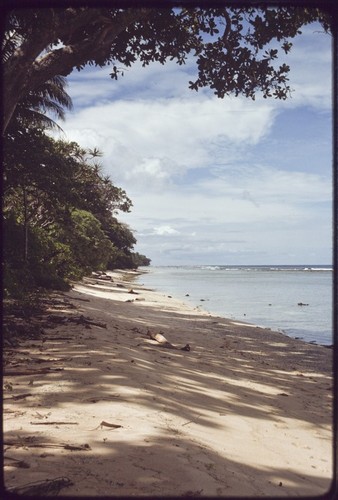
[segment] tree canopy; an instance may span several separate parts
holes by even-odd
[[[330,16],[320,10],[291,7],[274,8],[236,7],[212,8],[95,8],[91,7],[65,8],[13,9],[6,14],[3,44],[4,113],[4,128],[5,130],[20,99],[57,75],[67,77],[75,67],[80,71],[86,64],[99,66],[112,65],[111,78],[116,79],[123,71],[120,66],[129,67],[139,59],[144,67],[155,60],[163,64],[172,59],[182,66],[191,55],[196,61],[196,77],[188,83],[190,89],[210,88],[221,98],[228,94],[243,95],[254,99],[257,92],[261,92],[264,96],[285,99],[290,91],[287,77],[290,67],[284,63],[278,64],[279,52],[287,54],[292,46],[291,40],[304,25],[319,20],[326,31],[330,30]]]
[[[116,216],[120,211],[128,212],[132,205],[124,190],[115,186],[109,177],[102,174],[97,159],[100,155],[99,151],[86,151],[76,143],[53,139],[46,134],[45,129],[29,124],[18,114],[11,122],[4,137],[3,220],[4,255],[4,288],[7,295],[14,295],[32,287],[63,288],[72,280],[77,280],[94,270],[104,270],[125,267],[130,268],[149,264],[149,259],[131,251],[137,241],[128,226],[119,222]]]

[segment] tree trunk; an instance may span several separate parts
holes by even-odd
[[[24,262],[27,263],[28,259],[28,213],[27,198],[27,194],[25,186],[23,188],[23,192],[24,212]]]

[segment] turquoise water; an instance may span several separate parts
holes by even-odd
[[[250,323],[280,331],[294,338],[300,338],[307,342],[329,345],[333,344],[332,321],[332,289],[333,285],[332,268],[328,266],[192,266],[173,267],[144,267],[145,274],[140,276],[139,282],[146,286],[183,300],[213,314]]]

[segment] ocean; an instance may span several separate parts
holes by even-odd
[[[333,274],[331,266],[240,266],[206,265],[204,266],[169,266],[140,268],[144,273],[137,280],[145,286],[175,297],[211,313],[224,317],[238,320],[279,331],[291,337],[322,345],[333,345],[332,315],[333,311]]]

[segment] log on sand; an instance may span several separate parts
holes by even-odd
[[[165,337],[165,336],[160,333],[155,333],[151,332],[148,328],[147,333],[147,335],[153,340],[154,340],[160,344],[161,346],[166,348],[179,350],[190,351],[190,347],[188,343],[183,347],[179,347],[175,346],[168,341]]]

